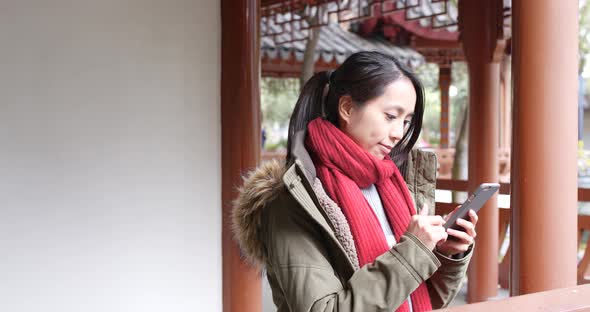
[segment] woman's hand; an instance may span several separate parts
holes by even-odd
[[[444,219],[440,216],[432,216],[428,215],[428,208],[425,204],[419,214],[414,215],[408,227],[407,232],[411,233],[415,236],[430,250],[434,250],[438,243],[443,242],[447,239],[447,233],[442,225],[444,224]]]
[[[478,219],[477,214],[471,209],[468,214],[470,219],[470,221],[461,218],[457,219],[457,224],[462,227],[465,231],[456,230],[449,228],[447,231],[448,235],[454,237],[436,245],[437,251],[447,256],[452,256],[459,253],[466,252],[471,244],[472,244],[477,234],[475,229]],[[457,211],[456,208],[447,218]]]

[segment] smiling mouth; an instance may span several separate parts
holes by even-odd
[[[393,147],[390,146],[382,143],[379,143],[379,145],[387,152],[385,153],[389,153],[392,149]]]

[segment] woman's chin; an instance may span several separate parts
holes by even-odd
[[[369,153],[374,156],[378,159],[382,160],[387,158],[387,153],[384,152],[380,150],[376,151],[370,151]]]

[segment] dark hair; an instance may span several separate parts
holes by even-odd
[[[323,117],[339,127],[338,108],[340,96],[349,95],[352,99],[353,103],[359,107],[365,106],[366,102],[382,95],[388,85],[404,77],[408,78],[413,85],[416,93],[415,111],[408,130],[392,151],[393,160],[399,166],[406,160],[409,153],[417,141],[421,130],[424,111],[424,95],[423,86],[414,73],[395,58],[380,52],[358,52],[350,56],[333,72],[326,71],[317,73],[306,82],[297,101],[289,123],[287,150],[287,164],[293,161],[291,152],[294,136],[298,131],[306,129],[309,122],[319,117]]]

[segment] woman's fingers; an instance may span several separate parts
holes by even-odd
[[[439,226],[445,223],[444,219],[440,216],[436,215],[434,216],[423,216],[422,218],[426,224],[430,225]]]
[[[462,231],[458,231],[453,229],[448,229],[447,232],[449,235],[454,237],[458,239],[459,240],[455,242],[469,245],[470,244],[473,242],[473,237],[471,236],[467,233]]]
[[[422,226],[430,225],[434,225],[436,226],[444,224],[444,220],[441,216],[435,215],[426,215],[428,216],[420,215],[414,215],[413,218],[414,222],[418,222],[417,223]]]
[[[463,228],[464,228],[466,233],[470,236],[474,238],[476,235],[475,226],[472,222],[462,219],[458,219],[456,223]]]
[[[475,225],[477,224],[478,218],[477,214],[471,209],[468,213],[469,217],[469,221],[461,218],[457,219],[456,224],[463,228],[464,231],[452,229],[449,229],[446,231],[449,236],[456,238],[452,240],[447,240],[438,244],[438,248],[446,254],[451,255],[467,251],[469,247],[473,242],[477,234],[475,230]],[[449,215],[451,215],[457,211],[456,209]]]
[[[425,203],[419,213],[422,216],[427,216],[429,215],[429,211],[427,203],[426,205]]]
[[[425,204],[422,209],[417,214],[412,216],[412,219],[408,227],[407,231],[415,236],[431,250],[435,248],[436,244],[446,241],[448,234],[443,226],[444,220],[441,216],[435,215],[429,215],[428,208]]]
[[[474,226],[476,225],[478,221],[478,217],[477,213],[473,210],[470,210],[469,213],[469,217],[470,215],[471,222]]]
[[[438,246],[439,251],[442,251],[444,255],[445,254],[451,256],[458,253],[465,252],[469,249],[470,244],[468,244],[461,242],[451,240],[447,240],[447,241]]]
[[[435,240],[440,241],[444,241],[447,239],[448,235],[447,231],[441,226],[433,226],[432,225],[431,230],[435,235]]]

